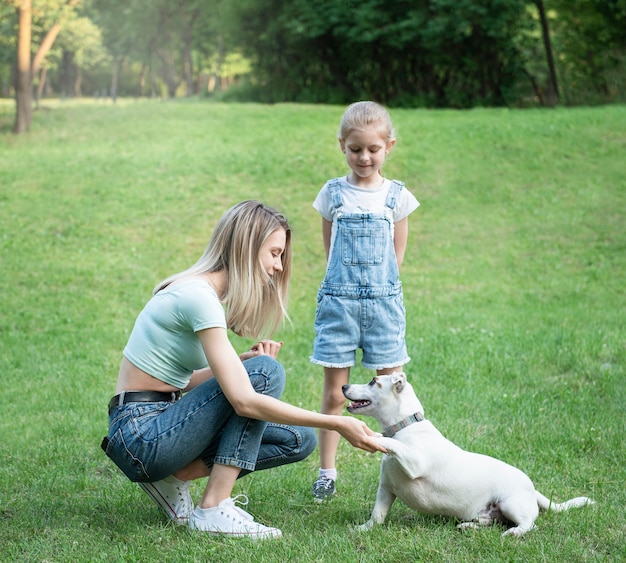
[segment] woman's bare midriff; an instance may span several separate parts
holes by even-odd
[[[131,363],[128,359],[124,357],[121,364],[115,393],[116,395],[124,391],[148,391],[171,392],[179,389],[153,377]]]

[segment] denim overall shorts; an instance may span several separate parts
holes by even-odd
[[[315,340],[311,362],[330,368],[344,368],[355,366],[357,349],[362,349],[362,367],[375,370],[401,366],[409,361],[405,340],[406,318],[401,285],[392,234],[393,222],[393,212],[398,194],[405,187],[401,182],[393,180],[386,199],[384,214],[370,213],[343,213],[339,179],[329,182],[329,189],[332,197],[336,230],[326,274],[318,292],[315,322]]]

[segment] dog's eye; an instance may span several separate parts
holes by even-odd
[[[369,383],[368,385],[370,386],[374,386],[376,383],[376,378],[373,378]]]

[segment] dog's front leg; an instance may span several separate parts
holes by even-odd
[[[389,510],[396,498],[396,496],[388,490],[383,487],[382,483],[380,483],[378,488],[375,505],[372,512],[370,519],[362,525],[355,528],[355,530],[364,532],[372,529],[374,525],[383,523]]]
[[[392,438],[381,437],[376,439],[380,444],[384,446],[389,455],[393,456],[410,479],[415,479],[419,477],[423,474],[423,468],[418,455],[416,452],[401,442]]]

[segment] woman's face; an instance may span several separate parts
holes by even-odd
[[[283,270],[282,259],[286,244],[286,231],[282,228],[278,228],[269,236],[260,249],[260,259],[263,267],[270,277],[272,277],[276,271],[280,272]]]

